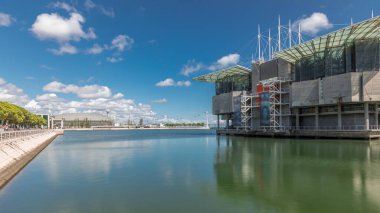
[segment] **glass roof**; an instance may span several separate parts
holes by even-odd
[[[227,77],[241,75],[249,75],[250,71],[248,68],[238,65],[232,67],[224,69],[223,70],[211,73],[197,77],[193,78],[194,81],[205,82],[211,83],[215,83],[216,81]]]
[[[368,20],[354,24],[336,31],[314,39],[296,46],[286,49],[280,52],[275,53],[275,56],[283,59],[293,63],[301,58],[309,56],[314,54],[314,53],[326,51],[330,48],[342,46],[352,43],[356,40],[376,38],[380,38],[380,16],[377,16]]]

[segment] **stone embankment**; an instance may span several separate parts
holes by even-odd
[[[29,130],[25,131],[6,132],[0,133],[0,188],[1,188],[24,167],[59,135],[63,135],[63,130]]]

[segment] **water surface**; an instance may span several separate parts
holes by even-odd
[[[380,145],[363,143],[363,141],[307,140],[293,139],[252,138],[216,136],[213,131],[203,130],[130,130],[126,131],[66,131],[64,136],[57,139],[38,156],[4,188],[0,192],[0,212],[120,212],[350,212],[380,212]]]

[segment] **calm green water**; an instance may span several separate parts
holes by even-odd
[[[212,131],[167,130],[131,131],[66,131],[65,135],[57,139],[35,159],[4,188],[0,192],[0,213],[33,212],[154,212],[319,212],[380,212],[380,145],[369,145],[361,142],[283,139],[227,137],[216,137]]]

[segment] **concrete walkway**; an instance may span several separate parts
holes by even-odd
[[[36,156],[40,152],[52,141],[59,135],[63,134],[63,130],[46,130],[38,134],[35,134],[17,138],[5,140],[0,141],[0,189],[14,176]]]

